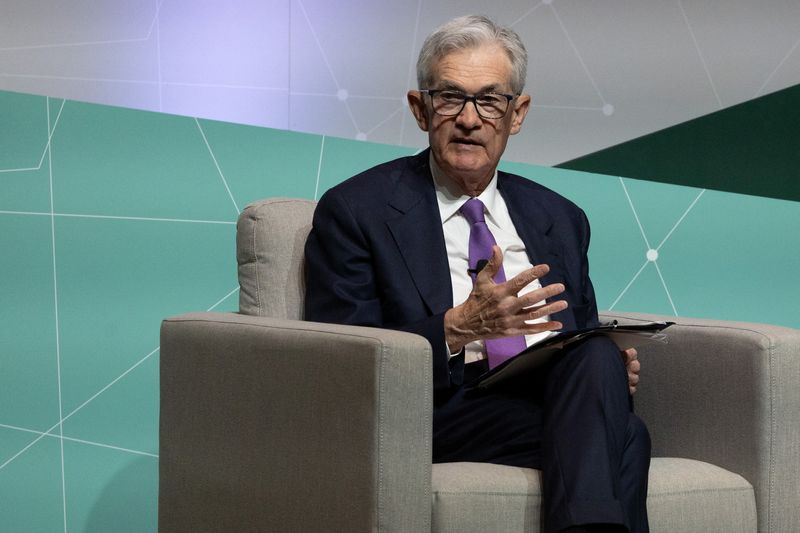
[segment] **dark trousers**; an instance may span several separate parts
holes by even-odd
[[[554,533],[571,526],[590,524],[619,524],[632,533],[649,532],[646,508],[647,483],[650,458],[650,438],[644,423],[633,414],[625,367],[616,344],[600,335],[572,345],[540,369],[490,391],[468,391],[460,386],[447,397],[437,399],[433,419],[433,459],[435,463],[465,461],[484,462],[541,469],[543,473],[543,532]],[[485,363],[473,363],[465,367],[465,383],[485,369]]]

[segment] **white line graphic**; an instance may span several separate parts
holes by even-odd
[[[0,210],[0,215],[48,216],[75,218],[99,219],[114,220],[123,220],[155,222],[195,223],[196,224],[211,224],[236,225],[236,221],[223,221],[203,220],[183,219],[148,217],[101,215],[62,213],[35,212],[23,211],[16,211]]]
[[[217,160],[198,119],[194,117],[194,120],[210,155],[221,179],[236,210],[237,214],[239,214],[240,210],[235,200]]]

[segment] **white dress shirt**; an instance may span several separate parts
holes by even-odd
[[[438,206],[442,223],[451,279],[454,305],[459,305],[467,299],[473,287],[472,279],[468,273],[468,263],[470,224],[458,209],[471,197],[453,190],[443,172],[439,169],[431,155],[430,164],[434,181]],[[518,234],[510,217],[505,201],[497,190],[497,171],[484,191],[477,197],[485,206],[485,220],[503,254],[503,268],[507,281],[532,266],[529,261],[524,244]],[[465,346],[465,362],[469,363],[486,358],[483,341],[475,341]],[[528,346],[550,335],[550,331],[526,336],[525,339]],[[538,279],[532,282],[520,291],[519,296],[542,287]],[[548,321],[549,317],[543,317],[529,323]]]

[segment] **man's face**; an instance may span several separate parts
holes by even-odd
[[[411,90],[408,95],[410,105],[420,128],[428,132],[431,149],[437,165],[467,194],[479,193],[490,181],[506,145],[509,135],[519,132],[531,99],[525,94],[511,101],[504,117],[496,119],[487,119],[479,116],[472,102],[467,102],[460,114],[453,116],[442,116],[433,112],[429,95]],[[471,95],[490,92],[511,94],[511,64],[505,51],[497,45],[483,45],[479,47],[451,52],[434,65],[432,86],[426,89],[443,89],[456,90]]]

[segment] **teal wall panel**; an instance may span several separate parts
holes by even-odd
[[[317,198],[330,187],[377,164],[401,157],[413,154],[417,151],[410,148],[349,140],[332,137],[325,137],[325,142],[322,153],[322,162],[317,190]]]
[[[40,211],[49,210],[49,174],[45,159],[48,154],[48,124],[53,123],[49,120],[48,111],[51,103],[49,99],[31,97],[26,95],[4,92],[0,92],[0,210],[27,210]],[[8,171],[12,169],[22,169],[25,171]]]
[[[781,324],[800,328],[800,285],[797,281],[797,274],[800,270],[800,238],[796,234],[800,217],[800,203],[707,191],[664,246],[659,263],[664,274],[679,282],[671,286],[673,299],[683,302],[680,313]]]
[[[274,196],[289,196],[313,198],[319,165],[319,156],[322,140],[320,136],[288,132],[257,127],[211,121],[199,121],[218,164],[220,173],[225,177],[230,188],[232,197],[246,202],[262,197],[264,189],[269,189]],[[244,208],[244,204],[237,201],[239,208]]]
[[[70,102],[64,108],[52,141],[54,204],[57,212],[70,213],[211,220],[229,220],[237,212],[196,121],[191,118]]]
[[[0,117],[13,117],[0,124],[0,210],[0,488],[0,523],[14,531],[89,531],[148,532],[156,529],[158,446],[158,332],[161,318],[189,311],[238,309],[234,227],[239,211],[250,202],[268,196],[317,197],[331,186],[377,163],[413,153],[413,149],[0,92]],[[591,272],[601,308],[765,322],[800,327],[796,304],[800,296],[795,274],[800,268],[799,203],[524,164],[504,163],[502,168],[524,175],[556,190],[583,206],[592,222]]]
[[[56,340],[50,220],[41,217],[19,216],[1,216],[0,221],[0,310],[0,418],[0,423],[24,426],[44,431],[53,424],[53,414],[58,412]],[[0,465],[5,460],[0,456]]]
[[[800,236],[796,231],[800,218],[800,203],[633,179],[517,164],[504,164],[503,168],[522,174],[560,192],[583,207],[592,223],[591,272],[601,308],[771,323],[800,328],[800,316],[797,311],[800,287],[791,273],[800,270]],[[765,287],[772,287],[768,306],[764,301]]]
[[[26,449],[0,471],[0,518],[4,532],[47,533],[64,531],[64,492],[62,488],[62,475],[61,444],[57,438],[47,437],[38,440],[28,447],[29,436],[25,440],[8,436],[9,430],[2,430],[0,435],[5,443],[7,439],[19,446],[19,450],[9,450],[17,454],[20,450]]]
[[[27,95],[7,92],[0,92],[0,105],[3,128],[0,128],[0,168],[28,168],[37,166],[41,158],[44,147],[42,140],[47,138],[47,117],[49,101],[39,98],[31,98]]]
[[[6,173],[0,172],[0,210],[43,212],[50,210],[49,197],[49,177],[48,164],[46,160],[40,168],[37,160],[32,169],[24,172],[10,172]],[[38,142],[46,155],[46,140]],[[13,168],[20,168],[13,166],[3,166],[4,169]]]
[[[233,225],[66,217],[56,219],[56,239],[63,409],[67,413],[79,406],[83,401],[158,346],[158,324],[162,318],[187,308],[205,309],[236,288],[235,233]],[[155,450],[155,440],[149,449]]]
[[[154,493],[158,483],[158,461],[151,457],[139,456],[120,450],[87,446],[79,442],[66,441],[64,448],[67,503],[67,530],[85,532],[157,532],[157,499]],[[49,531],[64,530],[63,526]]]

